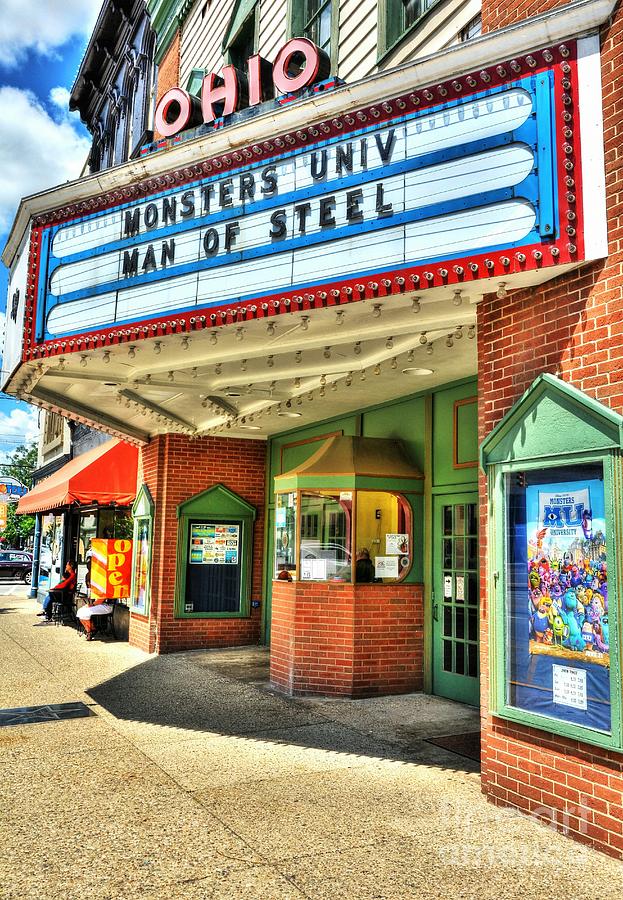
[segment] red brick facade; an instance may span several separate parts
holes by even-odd
[[[421,585],[356,585],[329,582],[293,583],[273,582],[271,648],[271,683],[289,694],[318,694],[360,697],[382,694],[398,694],[423,689],[423,590]]]
[[[156,89],[156,105],[164,94],[170,89],[179,85],[180,63],[180,34],[178,30],[172,40],[158,68],[158,73]],[[155,132],[154,139],[158,139],[162,137],[158,132]]]
[[[254,528],[251,598],[261,601],[262,591],[264,527],[264,498],[266,447],[265,442],[213,437],[191,441],[184,436],[169,434],[154,438],[142,451],[143,478],[153,497],[155,506],[151,587],[150,619],[132,614],[130,628],[130,643],[147,651],[162,653],[185,649],[233,646],[257,643],[260,639],[261,607],[251,610],[250,617],[176,619],[174,612],[178,524],[176,511],[179,504],[217,484],[223,484],[257,509],[257,516]]]
[[[623,202],[620,185],[620,138],[623,128],[623,15],[620,11],[602,32],[602,55],[609,246],[609,258],[538,288],[515,293],[504,301],[488,296],[478,308],[479,438],[483,439],[542,371],[553,373],[615,410],[623,414],[623,233],[620,222]],[[481,561],[483,606],[481,680],[483,743],[483,789],[493,802],[512,805],[555,824],[578,839],[616,856],[623,856],[623,755],[505,722],[489,714],[488,603],[486,597],[486,536],[487,524],[486,483],[481,478]],[[516,5],[484,3],[483,30],[492,30],[561,4],[530,2]]]

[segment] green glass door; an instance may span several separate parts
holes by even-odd
[[[433,692],[438,695],[473,705],[479,705],[479,627],[480,623],[478,561],[478,495],[474,493],[438,496],[434,498],[433,559]]]

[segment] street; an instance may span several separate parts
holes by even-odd
[[[267,653],[263,648],[190,652],[152,658],[122,642],[98,640],[88,644],[70,627],[36,626],[34,603],[21,585],[4,585],[0,604],[1,710],[55,704],[85,704],[87,716],[0,727],[1,801],[0,897],[7,898],[277,898],[497,898],[621,898],[623,865],[515,812],[494,807],[482,797],[476,762],[423,741],[426,736],[473,731],[478,726],[476,710],[420,695],[357,701],[289,700],[270,691],[267,684]]]

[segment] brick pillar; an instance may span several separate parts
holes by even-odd
[[[156,437],[141,452],[143,477],[153,497],[155,506],[150,607],[148,618],[132,613],[130,625],[130,643],[149,652],[162,653],[185,649],[247,645],[260,642],[261,607],[253,609],[248,617],[235,618],[175,619],[174,609],[178,523],[176,511],[179,504],[217,484],[222,484],[258,509],[254,527],[251,599],[262,600],[266,444],[260,441],[209,437],[191,441],[185,436],[170,434]]]
[[[423,689],[423,585],[408,584],[388,585],[357,585],[329,582],[305,582],[291,583],[276,580],[273,584],[271,643],[271,684],[289,695],[315,694],[354,697],[404,693]]]
[[[173,87],[179,86],[180,68],[180,34],[178,30],[175,35],[166,51],[157,70],[156,99],[156,105],[164,94]],[[154,137],[157,139],[163,137],[156,131]]]
[[[623,37],[623,14],[619,9],[602,32],[602,70],[608,228],[610,242],[609,257],[534,289],[514,292],[503,301],[490,294],[478,307],[479,436],[482,441],[541,372],[552,372],[616,411],[623,414],[623,255],[621,245],[620,134],[623,129],[623,59],[620,48]],[[489,711],[489,683],[488,632],[489,610],[486,573],[488,516],[485,479],[481,474],[480,493],[482,625],[480,639],[481,653],[482,781],[484,793],[496,804],[513,806],[557,825],[576,839],[618,857],[623,857],[623,755],[500,719]],[[483,29],[492,30],[561,4],[535,1],[523,4],[500,4],[487,1],[483,5]]]

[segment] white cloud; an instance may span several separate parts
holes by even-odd
[[[69,108],[70,92],[66,87],[58,86],[51,89],[50,94],[50,102],[65,114]]]
[[[31,92],[5,86],[0,88],[0,106],[4,112],[2,128],[0,132],[0,231],[6,230],[12,220],[21,197],[78,177],[86,160],[90,147],[90,141],[78,134],[68,120],[55,121]]]
[[[39,410],[35,407],[15,407],[8,413],[0,413],[0,464],[5,460],[15,447],[22,443],[29,445],[38,441],[39,433]],[[13,444],[12,438],[16,439]]]
[[[78,35],[89,36],[94,26],[97,16],[102,5],[102,0],[23,0],[2,0],[2,26],[0,30],[0,65],[8,68],[17,66],[24,58],[29,48],[40,55],[51,56],[72,37]]]

